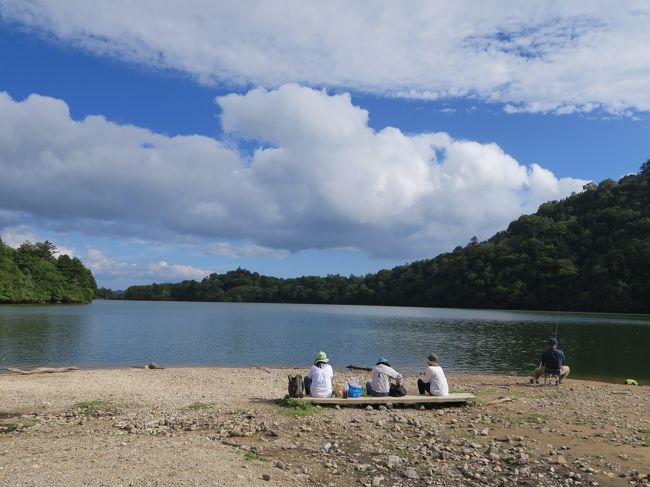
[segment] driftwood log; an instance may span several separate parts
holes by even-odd
[[[52,368],[40,367],[35,369],[27,370],[16,368],[8,368],[9,371],[19,374],[26,375],[40,374],[51,373],[58,373],[79,370],[79,367],[70,367]]]
[[[372,371],[372,369],[371,367],[363,366],[351,365],[347,365],[346,368],[352,370],[357,370]]]

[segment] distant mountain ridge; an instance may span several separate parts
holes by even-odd
[[[585,185],[584,191],[561,200],[543,203],[535,214],[522,216],[509,224],[507,229],[482,242],[472,239],[469,244],[432,258],[362,276],[311,276],[287,279],[264,276],[242,269],[219,275],[212,274],[201,281],[186,281],[176,284],[157,284],[130,287],[122,294],[125,299],[316,303],[512,309],[523,309],[650,313],[650,160],[642,165],[639,174],[625,176],[617,182],[610,179]]]

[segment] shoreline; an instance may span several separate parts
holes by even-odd
[[[305,368],[236,368],[191,367],[156,369],[91,369],[40,375],[0,374],[0,485],[163,485],[311,485],[339,487],[347,486],[554,485],[647,486],[650,462],[650,388],[568,378],[560,387],[528,385],[527,377],[489,374],[448,374],[451,392],[472,392],[478,397],[475,405],[459,407],[405,408],[380,408],[285,407],[278,402],[286,393],[288,373],[306,373]],[[337,379],[370,375],[357,371],[335,373]],[[418,393],[414,377],[403,381],[410,394]]]
[[[201,364],[179,364],[163,365],[151,362],[158,365],[160,370],[171,369],[185,370],[190,369],[202,369],[217,370],[221,369],[246,370],[266,369],[271,370],[290,370],[297,374],[302,369],[306,373],[310,367],[297,365],[243,365]],[[515,377],[529,379],[532,375],[532,371],[512,371],[460,370],[444,367],[446,375],[462,376]],[[616,385],[624,385],[624,380],[629,377],[606,377],[575,374],[572,369],[569,379],[576,380]],[[138,365],[79,367],[79,371],[113,371],[146,369],[148,364]],[[76,365],[59,364],[55,365],[45,365],[41,364],[22,367],[11,367],[26,370],[42,367],[71,367]],[[337,374],[362,374],[367,372],[350,370],[344,367],[332,367]],[[417,378],[416,366],[398,369],[407,371],[402,375],[406,378]],[[0,377],[4,375],[21,375],[10,371],[8,367],[2,367],[0,371]],[[645,379],[639,380],[635,377],[630,377],[639,381],[638,387],[650,387],[650,380],[645,383]]]

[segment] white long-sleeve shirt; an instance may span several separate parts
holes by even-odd
[[[373,390],[378,393],[389,393],[390,389],[390,378],[398,380],[402,379],[402,375],[389,366],[382,364],[378,364],[373,367],[373,378],[371,384]]]
[[[430,392],[434,395],[448,395],[449,393],[448,383],[442,367],[438,366],[428,366],[425,370],[423,374],[421,372],[421,380],[425,383],[430,383]]]

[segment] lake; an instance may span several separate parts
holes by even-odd
[[[556,329],[573,376],[617,381],[629,377],[645,382],[650,381],[650,316],[561,313],[557,313],[426,308],[315,305],[117,301],[96,301],[88,305],[0,305],[0,368],[45,366],[54,367],[75,365],[84,368],[143,366],[151,361],[163,366],[308,366],[319,349],[327,352],[335,368],[344,368],[347,364],[372,365],[379,356],[385,356],[394,367],[407,373],[413,373],[424,364],[424,356],[433,351],[440,356],[442,366],[450,372],[527,372],[537,365],[547,339]]]

